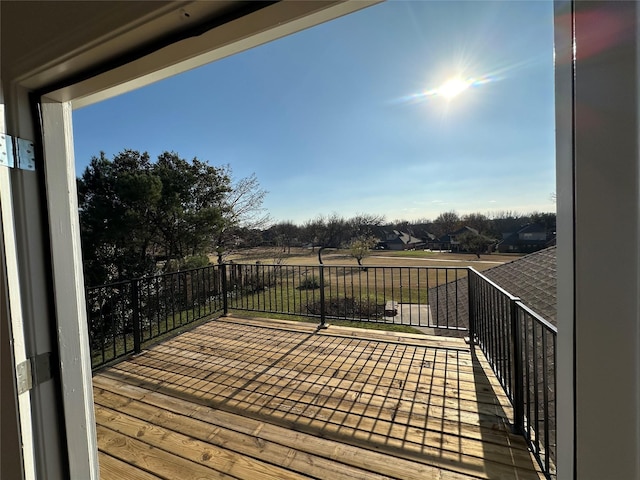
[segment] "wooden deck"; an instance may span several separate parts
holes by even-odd
[[[353,479],[543,479],[521,436],[510,434],[511,407],[481,353],[474,354],[462,340],[333,327],[317,332],[311,324],[229,318],[215,320],[158,345],[129,360],[98,372],[93,378],[101,479],[296,479],[300,478]]]

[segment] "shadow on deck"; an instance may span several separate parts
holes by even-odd
[[[510,433],[511,406],[481,353],[474,352],[460,339],[414,335],[337,327],[316,331],[313,325],[292,322],[226,318],[215,320],[158,345],[133,358],[97,372],[94,378],[95,406],[102,478],[152,479],[157,478],[222,478],[261,479],[309,478],[488,479],[543,479],[522,437]]]

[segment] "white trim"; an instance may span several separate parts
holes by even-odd
[[[556,419],[557,423],[557,457],[556,461],[559,479],[574,479],[574,457],[575,453],[574,436],[574,296],[574,228],[573,168],[574,162],[573,139],[573,19],[571,11],[571,2],[555,2],[554,9],[554,38],[556,161],[557,236],[557,310],[558,328],[556,361],[557,391]]]
[[[20,285],[20,273],[17,261],[17,249],[14,219],[13,198],[11,182],[11,169],[4,167],[0,167],[0,204],[2,227],[1,231],[6,265],[0,265],[7,277],[6,281],[8,289],[10,320],[15,366],[27,360],[25,332]],[[23,455],[22,460],[26,479],[36,479],[33,429],[30,392],[26,391],[18,396],[18,405]],[[4,98],[0,106],[0,132],[6,133],[5,119]]]
[[[42,105],[44,159],[53,271],[55,308],[56,312],[63,400],[71,479],[99,479],[91,372],[91,355],[89,347],[80,243],[80,235],[73,149],[71,106],[68,102],[63,104],[43,98]]]
[[[573,19],[576,54],[574,77],[574,192],[575,372],[576,478],[581,480],[618,479],[640,479],[638,456],[640,449],[640,400],[638,352],[640,348],[640,271],[640,154],[638,140],[640,125],[638,58],[640,47],[640,28],[637,22],[640,6],[637,2],[602,1],[574,2],[575,15]],[[607,235],[616,239],[612,246],[602,241]]]

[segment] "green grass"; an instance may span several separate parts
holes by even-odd
[[[454,270],[432,267],[428,268],[406,267],[392,267],[360,269],[356,267],[350,268],[327,266],[324,271],[324,289],[325,301],[348,297],[363,302],[372,302],[383,306],[388,301],[395,301],[400,303],[423,304],[428,303],[428,289],[458,279],[466,277],[467,271],[459,269]],[[246,271],[240,279],[250,289],[257,285],[267,287],[251,292],[245,292],[234,300],[241,307],[260,310],[273,310],[281,312],[306,314],[306,306],[320,301],[320,289],[302,289],[298,288],[309,278],[319,279],[319,267],[308,268],[302,271],[296,266],[284,266],[271,278],[268,273],[262,274],[263,270],[256,276],[253,270]]]

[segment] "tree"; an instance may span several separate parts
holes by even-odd
[[[481,213],[477,212],[468,214],[462,216],[461,221],[462,225],[468,226],[476,230],[481,233],[487,233],[490,229],[490,221],[488,217]]]
[[[495,240],[480,234],[476,234],[470,231],[468,231],[456,237],[463,251],[465,251],[476,254],[478,259],[482,253],[486,253],[489,246],[495,242]]]
[[[181,259],[187,256],[208,253],[211,246],[211,237],[219,229],[223,222],[223,212],[222,203],[231,190],[230,179],[227,168],[214,167],[195,158],[190,163],[172,152],[164,152],[158,158],[153,170],[162,183],[162,195],[154,219],[159,232],[158,241],[167,259]]]
[[[375,233],[376,228],[383,224],[384,220],[384,215],[379,215],[359,213],[348,221],[352,238],[356,238],[373,237]]]
[[[502,211],[491,214],[491,234],[497,237],[503,236],[504,234],[516,232],[523,224],[527,222],[526,218],[521,214],[511,211]]]
[[[549,213],[533,212],[530,216],[530,223],[541,224],[539,225],[544,225],[547,231],[556,231],[556,213]]]
[[[362,266],[362,260],[367,257],[370,253],[370,249],[376,245],[377,241],[374,237],[368,236],[358,237],[352,240],[349,245],[349,251],[351,256],[357,260],[358,265]]]
[[[80,220],[86,278],[89,284],[98,284],[155,273],[158,256],[165,259],[165,268],[203,263],[214,247],[220,261],[223,253],[239,242],[239,235],[248,232],[255,236],[256,228],[261,227],[266,218],[262,204],[265,192],[260,189],[255,175],[234,182],[230,166],[214,167],[195,158],[188,162],[173,152],[163,152],[153,164],[148,154],[126,149],[109,160],[103,153],[93,158],[78,182]]]
[[[434,221],[434,227],[436,231],[434,233],[439,237],[452,232],[458,229],[461,224],[459,215],[454,211],[450,211],[440,214]]]
[[[302,225],[301,230],[301,237],[304,242],[309,243],[312,247],[312,251],[315,251],[315,246],[321,246],[321,238],[323,237],[325,228],[326,226],[323,217],[320,216],[313,219],[307,221]]]
[[[341,248],[351,237],[351,233],[348,222],[345,218],[334,212],[326,218],[325,227],[321,241],[322,246],[332,248]]]
[[[88,284],[98,284],[120,279],[141,276],[153,271],[154,263],[148,254],[157,232],[154,218],[161,197],[162,187],[161,181],[154,175],[148,154],[130,150],[125,150],[109,160],[102,151],[99,157],[93,157],[78,182],[79,212],[83,249],[85,276]]]
[[[234,181],[232,175],[231,169],[228,165],[223,167],[225,174],[231,181],[231,187],[225,194],[221,204],[221,220],[213,232],[213,248],[216,253],[218,263],[223,263],[224,255],[229,253],[241,243],[241,239],[238,235],[245,229],[250,229],[264,228],[269,222],[269,217],[262,205],[267,192],[260,188],[256,174]]]
[[[272,243],[280,246],[282,250],[289,254],[291,253],[291,246],[299,243],[300,229],[296,224],[291,221],[282,221],[273,225],[265,232],[265,236],[269,238]]]

